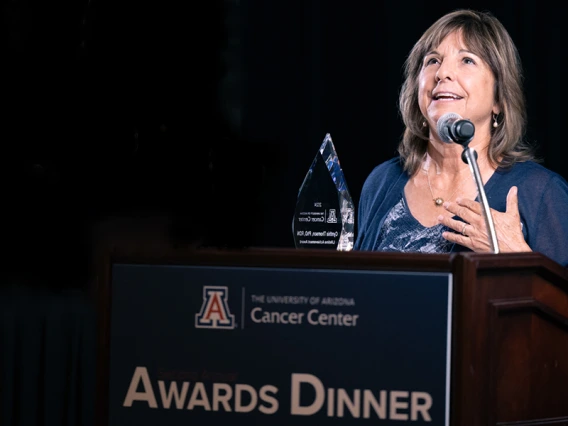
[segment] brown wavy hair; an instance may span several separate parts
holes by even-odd
[[[439,45],[447,35],[456,31],[461,32],[465,45],[474,53],[485,61],[492,71],[495,78],[495,101],[499,104],[501,112],[497,118],[499,126],[493,129],[487,155],[493,165],[504,168],[510,167],[517,162],[535,160],[533,147],[525,140],[526,118],[525,100],[522,84],[523,78],[521,60],[517,49],[509,34],[500,21],[489,12],[482,12],[465,9],[458,9],[443,16],[428,28],[409,53],[404,65],[404,73],[405,79],[399,95],[399,110],[406,129],[398,147],[398,151],[403,161],[405,170],[412,176],[418,169],[426,152],[429,135],[428,127],[422,127],[424,118],[418,104],[418,80],[425,55]]]

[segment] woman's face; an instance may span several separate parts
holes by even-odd
[[[494,101],[494,88],[495,78],[487,63],[466,48],[462,40],[461,32],[453,32],[448,35],[439,46],[427,53],[423,60],[422,68],[419,75],[419,91],[418,95],[420,110],[429,123],[431,129],[436,129],[436,124],[439,118],[446,113],[452,112],[472,121],[476,128],[476,136],[485,131],[489,136],[492,120],[492,113],[499,113],[498,105]]]

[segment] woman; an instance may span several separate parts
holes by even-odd
[[[466,10],[457,10],[442,17],[427,30],[412,49],[405,64],[405,80],[400,93],[400,110],[406,129],[398,148],[399,156],[376,167],[367,178],[362,190],[359,207],[358,232],[355,249],[389,251],[439,253],[468,250],[491,253],[492,248],[475,183],[468,166],[461,158],[463,147],[456,143],[443,142],[437,130],[438,119],[447,113],[454,113],[474,123],[475,134],[468,146],[477,151],[479,171],[492,214],[499,252],[540,252],[563,265],[568,265],[568,184],[562,177],[538,164],[529,145],[524,140],[526,117],[520,58],[514,43],[503,25],[492,14]]]

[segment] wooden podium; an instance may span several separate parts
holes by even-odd
[[[158,249],[154,251],[137,247],[130,250],[111,249],[101,267],[108,272],[113,262],[196,265],[312,268],[452,273],[453,281],[450,416],[452,426],[520,425],[568,425],[568,270],[538,253],[508,254],[490,254],[458,253],[450,255],[439,255],[280,249],[251,249],[228,251]],[[98,413],[100,417],[98,425],[106,424],[108,394],[109,290],[109,273],[100,276],[96,292],[99,303]]]

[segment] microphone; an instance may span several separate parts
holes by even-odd
[[[468,146],[474,135],[475,129],[473,124],[470,120],[464,119],[459,115],[455,113],[446,113],[440,117],[437,123],[437,131],[440,138],[443,142],[449,143],[453,141],[463,146],[462,161],[468,164],[477,188],[488,233],[488,239],[493,253],[499,253],[499,247],[493,220],[485,192],[482,179],[477,162],[477,152],[472,148]]]
[[[437,123],[437,131],[442,141],[447,143],[454,142],[464,146],[468,144],[474,136],[475,128],[474,124],[470,120],[464,119],[458,114],[449,112],[440,117]]]

